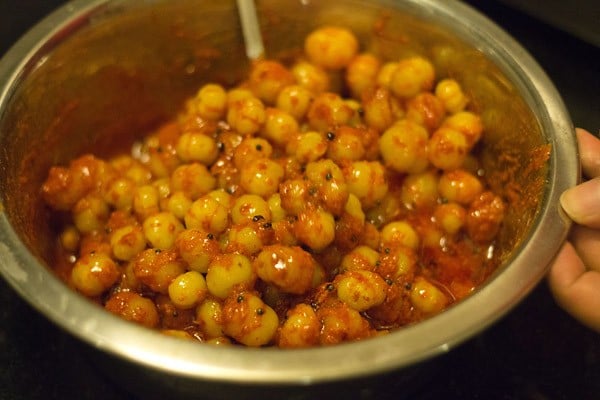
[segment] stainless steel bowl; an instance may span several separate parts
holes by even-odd
[[[349,27],[357,33],[363,45],[390,59],[417,52],[432,59],[441,75],[457,77],[474,98],[486,126],[483,155],[494,188],[510,198],[507,220],[495,251],[503,261],[498,271],[471,296],[429,320],[376,339],[322,348],[293,350],[210,347],[168,337],[118,319],[66,287],[50,270],[53,257],[52,224],[38,193],[50,165],[63,163],[87,150],[107,154],[170,117],[203,82],[234,83],[247,69],[242,37],[233,0],[156,0],[143,2],[120,0],[72,1],[47,17],[15,44],[0,62],[0,271],[9,284],[40,313],[88,344],[109,373],[135,392],[150,396],[170,393],[192,398],[249,398],[257,394],[273,398],[292,392],[301,399],[313,388],[396,371],[409,371],[480,332],[506,314],[538,284],[568,231],[570,222],[559,211],[558,198],[561,192],[579,180],[578,156],[573,127],[560,96],[543,71],[518,43],[482,15],[460,2],[426,0],[374,1],[261,0],[257,2],[269,57],[287,57],[313,27],[331,22]],[[548,160],[540,156],[549,150]]]

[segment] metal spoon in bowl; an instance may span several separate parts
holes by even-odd
[[[247,57],[253,61],[264,57],[264,47],[258,21],[254,0],[237,0],[237,7],[241,22]]]

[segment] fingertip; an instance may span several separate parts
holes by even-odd
[[[561,194],[559,201],[562,208],[573,221],[579,224],[593,228],[600,228],[600,177],[580,184],[574,187],[568,189]]]
[[[600,139],[595,135],[584,129],[578,128],[577,127],[576,132],[580,154],[582,168],[585,176],[590,179],[600,176]]]
[[[577,211],[577,207],[573,207],[576,203],[577,199],[576,198],[575,188],[569,188],[562,193],[559,198],[559,203],[562,208],[572,220],[575,220],[576,215]]]

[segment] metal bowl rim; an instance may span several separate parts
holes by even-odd
[[[523,299],[544,276],[547,266],[566,237],[570,224],[558,208],[558,197],[563,190],[576,184],[579,179],[577,168],[559,170],[558,165],[578,165],[577,148],[569,116],[558,93],[539,65],[515,40],[485,17],[466,5],[458,2],[410,1],[430,9],[435,18],[444,18],[473,36],[473,44],[506,69],[512,67],[540,108],[542,128],[552,146],[549,182],[541,209],[529,236],[500,279],[494,279],[472,296],[439,315],[421,323],[375,339],[327,347],[296,350],[232,348],[203,346],[168,337],[124,321],[108,313],[100,312],[98,307],[66,287],[28,251],[11,226],[5,214],[0,212],[0,271],[6,280],[27,302],[60,327],[91,346],[143,366],[170,374],[208,380],[255,384],[306,384],[369,375],[413,365],[447,351],[491,325]],[[0,81],[3,85],[0,95],[0,111],[5,108],[23,66],[39,55],[45,40],[82,14],[93,10],[108,2],[78,0],[62,6],[22,37],[0,61]],[[545,249],[542,255],[536,253],[535,248]],[[499,301],[498,293],[505,294]]]

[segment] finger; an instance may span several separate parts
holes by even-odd
[[[584,129],[577,128],[576,131],[578,142],[583,173],[588,179],[598,177],[600,176],[600,139]]]
[[[600,231],[580,226],[574,226],[570,234],[570,238],[569,239],[585,266],[589,270],[594,270],[600,273]],[[600,296],[600,288],[598,288],[599,294]]]
[[[600,273],[597,271],[588,271],[579,257],[574,247],[568,241],[561,249],[550,269],[548,276],[548,281],[550,289],[557,303],[566,311],[582,323],[600,333]]]
[[[582,183],[574,187],[568,189],[560,196],[560,203],[562,207],[572,220],[578,224],[594,228],[600,228],[600,177]]]

